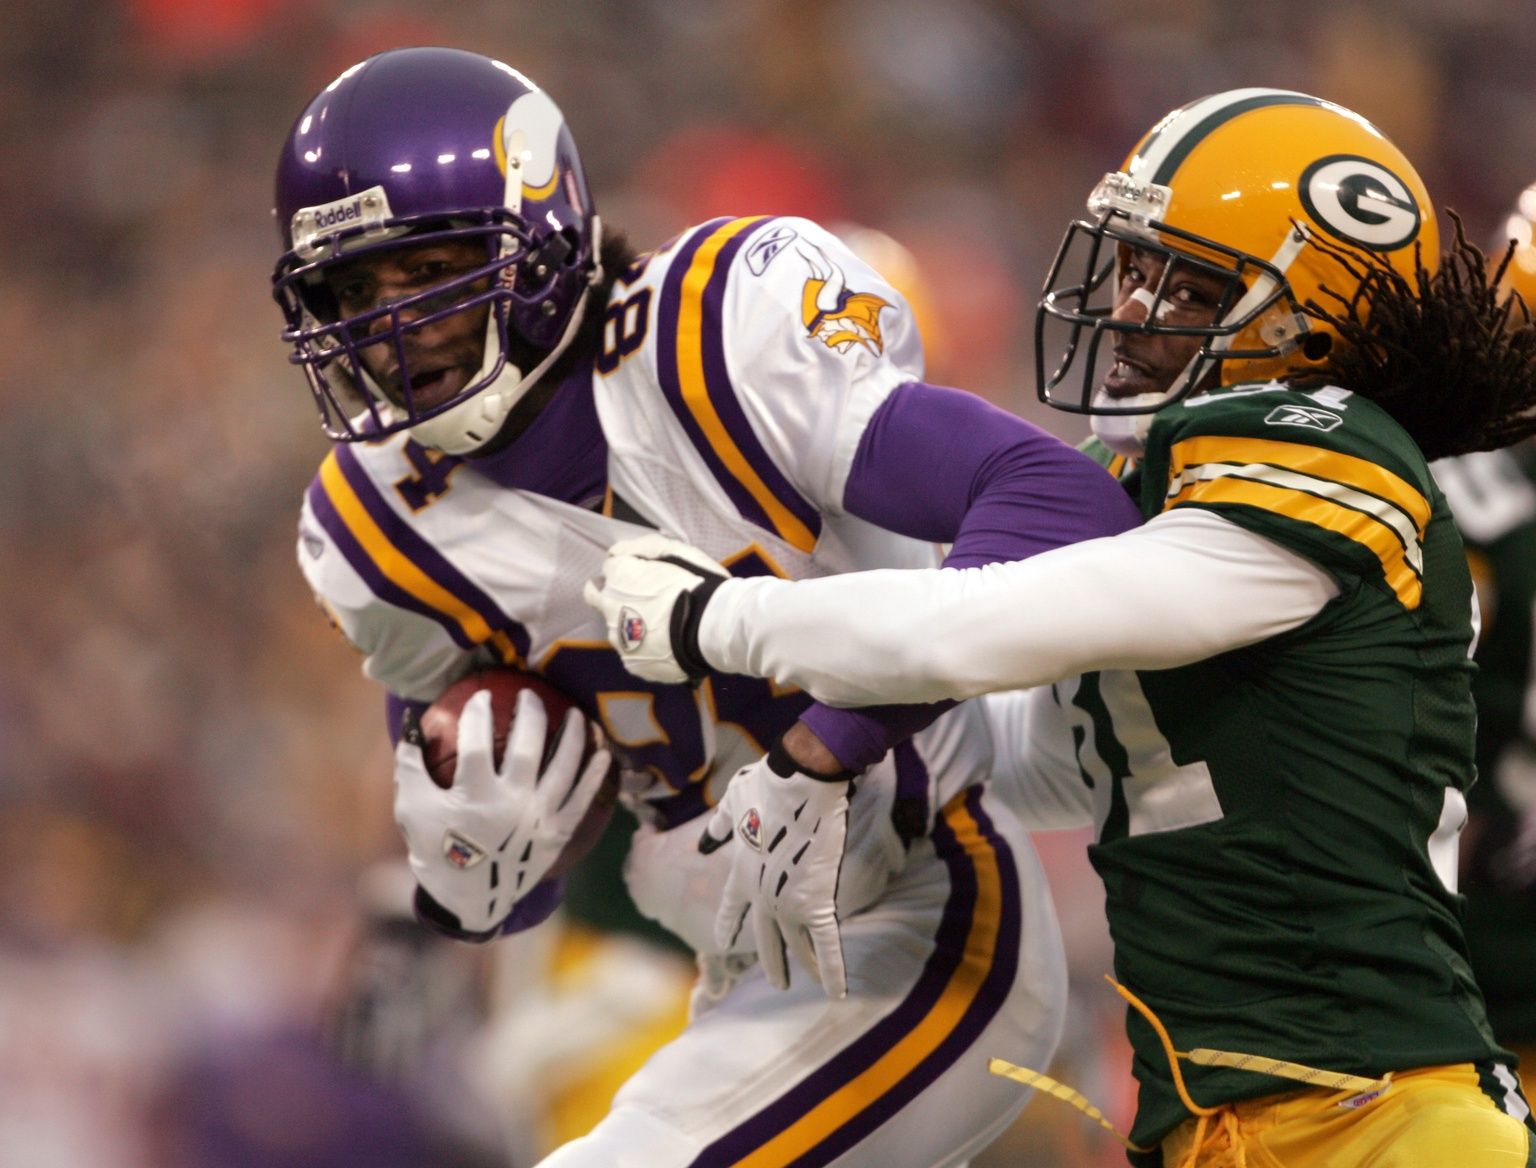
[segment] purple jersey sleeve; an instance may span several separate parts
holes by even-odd
[[[861,438],[844,492],[846,511],[898,534],[953,546],[944,564],[959,567],[1023,559],[1055,547],[1124,531],[1140,523],[1140,511],[1118,482],[1090,458],[1040,428],[967,392],[912,382],[897,388],[877,409]],[[880,758],[890,747],[926,726],[952,703],[874,707],[853,711],[813,705],[801,718],[846,767],[860,771]]]
[[[1140,510],[1118,482],[1092,459],[1042,429],[967,392],[915,383],[899,386],[874,413],[856,452],[843,498],[848,512],[900,534],[954,545],[944,564],[957,567],[1024,559],[1045,550],[1091,538],[1113,535],[1140,524]]]

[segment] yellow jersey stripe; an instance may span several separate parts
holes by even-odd
[[[682,399],[721,462],[768,516],[781,538],[807,554],[815,547],[817,536],[783,504],[757,473],[731,436],[711,401],[703,353],[704,293],[715,271],[719,251],[732,239],[766,217],[756,216],[733,219],[717,228],[696,251],[681,285],[676,332],[676,364]]]
[[[324,460],[320,470],[321,484],[336,513],[382,575],[402,591],[454,621],[473,642],[492,644],[507,665],[519,664],[519,655],[504,631],[492,629],[478,612],[440,585],[397,548],[369,514],[342,471],[333,450]]]
[[[1167,502],[1169,507],[1183,503],[1247,505],[1340,534],[1367,548],[1380,562],[1386,582],[1407,609],[1417,609],[1422,599],[1422,580],[1409,562],[1398,532],[1377,517],[1288,486],[1225,475],[1213,479],[1196,481]]]
[[[1393,531],[1410,565],[1419,576],[1423,571],[1421,533],[1400,510],[1376,497],[1327,479],[1321,479],[1261,464],[1236,467],[1219,464],[1208,464],[1186,470],[1180,478],[1180,495],[1199,483],[1222,478],[1261,482],[1277,487],[1329,499],[1349,509],[1366,513]]]
[[[1202,436],[1175,443],[1171,451],[1169,496],[1175,494],[1187,469],[1207,464],[1245,465],[1264,464],[1332,482],[1374,496],[1394,506],[1409,518],[1420,535],[1429,521],[1432,507],[1428,499],[1412,484],[1378,464],[1365,459],[1306,444],[1266,439]]]

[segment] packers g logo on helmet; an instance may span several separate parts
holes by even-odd
[[[1311,164],[1299,179],[1298,193],[1305,210],[1318,225],[1345,243],[1375,251],[1391,251],[1406,245],[1419,233],[1422,212],[1407,184],[1383,165],[1358,155],[1330,155]]]

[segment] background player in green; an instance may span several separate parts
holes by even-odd
[[[1141,1164],[1398,1165],[1528,1163],[1530,1109],[1488,1025],[1461,929],[1455,850],[1474,773],[1471,665],[1473,591],[1460,540],[1425,458],[1505,445],[1527,432],[1536,389],[1530,329],[1504,332],[1479,251],[1459,237],[1440,270],[1433,207],[1409,160],[1357,114],[1301,93],[1242,89],[1199,100],[1163,118],[1090,196],[1091,220],[1071,225],[1039,311],[1042,396],[1091,416],[1097,437],[1123,460],[1148,522],[1136,530],[1020,562],[963,571],[871,573],[806,583],[704,580],[678,562],[614,549],[589,599],[630,632],[624,651],[634,671],[710,667],[773,676],[836,704],[933,700],[1038,685],[1019,733],[1035,748],[1014,792],[1032,810],[1077,799],[1099,828],[1090,856],[1103,879],[1141,1093],[1132,1138]],[[733,788],[722,814],[749,815]]]
[[[1536,608],[1536,451],[1528,441],[1506,450],[1481,452],[1437,462],[1431,468],[1456,517],[1479,596],[1482,619],[1473,689],[1478,711],[1477,758],[1479,781],[1469,794],[1469,821],[1461,849],[1461,890],[1466,896],[1465,928],[1471,958],[1497,1038],[1521,1057],[1521,1074],[1527,1089],[1536,1063],[1536,990],[1529,973],[1536,960],[1536,700],[1533,695],[1533,612]],[[1523,191],[1505,225],[1504,240],[1490,250],[1491,261],[1503,261],[1502,286],[1518,293],[1527,306],[1536,305],[1536,248],[1532,244],[1536,186]]]
[[[1536,990],[1529,975],[1536,956],[1536,806],[1536,746],[1528,713],[1533,639],[1532,607],[1536,604],[1536,470],[1529,445],[1517,449],[1475,453],[1434,463],[1434,474],[1454,513],[1478,590],[1482,619],[1473,689],[1478,711],[1477,742],[1478,781],[1469,794],[1469,822],[1462,842],[1461,890],[1467,898],[1464,923],[1471,961],[1486,1001],[1490,1021],[1500,1042],[1521,1056],[1522,1078],[1528,1080],[1536,1050]]]

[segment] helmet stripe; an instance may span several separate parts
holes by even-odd
[[[1167,186],[1180,165],[1195,147],[1221,125],[1250,110],[1276,105],[1328,106],[1332,104],[1315,97],[1292,91],[1254,88],[1233,91],[1192,103],[1149,135],[1126,168],[1139,176],[1151,171],[1150,182]]]

